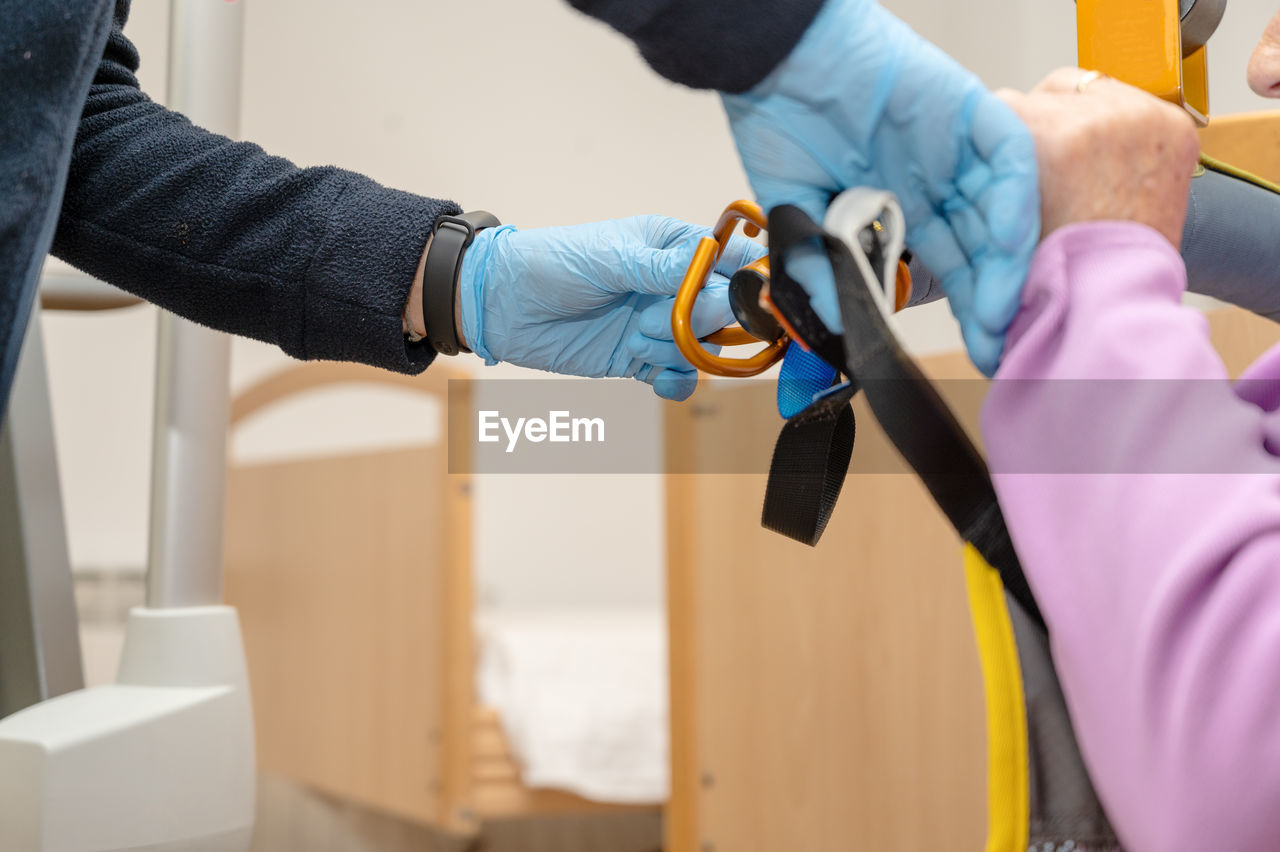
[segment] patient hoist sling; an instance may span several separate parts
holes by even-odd
[[[984,461],[931,383],[898,344],[889,318],[896,309],[942,296],[926,270],[904,253],[902,214],[889,194],[857,188],[834,199],[822,228],[797,207],[777,207],[767,216],[752,202],[733,202],[698,248],[677,297],[672,318],[674,340],[695,367],[718,376],[752,376],[783,360],[778,406],[787,420],[774,449],[762,516],[764,526],[813,546],[821,537],[845,479],[854,445],[855,425],[850,400],[861,390],[873,415],[961,537],[970,607],[984,676],[988,743],[988,852],[1110,852],[1122,849],[1084,767],[1049,651],[1048,634],[1014,549]],[[1077,0],[1080,66],[1109,74],[1181,106],[1202,126],[1208,121],[1206,42],[1221,19],[1226,0]],[[1278,319],[1275,227],[1280,221],[1280,187],[1206,156],[1193,182],[1183,253],[1192,290],[1211,277],[1232,303]],[[763,341],[768,345],[745,361],[705,351],[692,331],[691,308],[739,220],[749,236],[769,230],[769,257],[738,271],[730,280],[730,301],[740,325],[703,339],[724,346]],[[834,273],[844,335],[832,335],[814,312],[804,290],[788,273],[788,260],[801,246],[806,253],[821,246]]]
[[[829,387],[787,420],[776,443],[761,518],[766,527],[812,546],[821,538],[845,479],[854,445],[855,423],[850,400],[861,390],[875,418],[963,540],[968,597],[984,676],[988,722],[988,852],[1095,852],[1121,849],[1083,765],[1049,652],[1048,635],[1014,550],[984,461],[937,391],[897,342],[889,317],[906,304],[914,284],[902,248],[902,216],[889,194],[863,189],[846,192],[831,204],[823,229],[797,207],[779,206],[768,218],[750,201],[733,202],[700,245],[676,299],[672,325],[677,343],[695,365],[717,375],[754,376],[785,356],[779,398],[796,395],[786,384],[809,388],[813,362],[825,368]],[[1199,231],[1211,234],[1187,260],[1189,268],[1249,272],[1273,250],[1274,241],[1252,240],[1255,220],[1274,221],[1280,208],[1280,187],[1204,156]],[[693,336],[690,319],[694,301],[740,220],[751,234],[769,231],[770,255],[732,275],[729,300],[741,327],[725,329],[705,340],[723,344],[768,343],[748,360],[706,352]],[[807,294],[788,272],[788,261],[799,247],[821,246],[832,267],[845,334],[832,335],[811,308]],[[1238,301],[1260,312],[1269,290],[1255,286]],[[1243,215],[1246,221],[1231,229],[1220,224]]]
[[[751,202],[734,202],[696,253],[672,316],[678,339],[691,337],[687,313],[738,220],[769,232],[769,261],[742,270],[731,279],[730,300],[744,329],[768,329],[771,314],[777,336],[764,351],[775,360],[783,337],[792,345],[802,345],[838,370],[837,380],[783,427],[772,461],[762,520],[768,527],[813,545],[821,535],[845,478],[854,442],[853,396],[860,390],[884,431],[927,488],[963,541],[969,597],[984,675],[988,721],[989,852],[1025,852],[1028,848],[1104,852],[1120,848],[1083,767],[1048,651],[1047,634],[1010,539],[984,461],[935,389],[898,343],[887,318],[901,301],[902,215],[890,194],[860,188],[840,195],[831,205],[824,230],[797,207],[777,207],[766,220]],[[832,335],[811,308],[806,292],[788,273],[788,260],[802,247],[822,246],[834,273],[845,334]]]

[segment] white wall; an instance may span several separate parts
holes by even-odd
[[[626,41],[557,0],[471,0],[459,4],[422,0],[247,0],[242,136],[305,165],[334,163],[407,190],[453,198],[467,208],[485,207],[523,228],[652,212],[710,223],[725,202],[748,192],[715,96],[670,85],[647,70]],[[661,485],[656,477],[523,477],[485,478],[477,493],[477,555],[484,599],[499,603],[658,602],[663,548]],[[73,563],[83,566],[140,565],[145,561],[154,310],[141,308],[101,317],[49,316],[46,325]],[[978,73],[991,86],[1029,87],[1050,68],[1074,62],[1074,8],[1070,0],[888,0],[887,5]],[[1244,63],[1276,0],[1234,0],[1210,52],[1214,111],[1234,112],[1266,106],[1244,86]],[[142,85],[159,100],[163,95],[168,5],[157,0],[136,0],[128,32],[143,53]],[[270,347],[238,340],[232,365],[236,387],[279,367],[285,357]],[[913,313],[913,340],[922,350],[955,345],[954,330],[944,309]],[[485,376],[521,375],[509,367],[484,370],[473,359],[469,364]]]

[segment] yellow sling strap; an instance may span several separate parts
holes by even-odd
[[[1029,840],[1028,738],[1022,679],[1013,629],[1006,605],[1005,590],[998,573],[987,564],[972,545],[966,544],[964,557],[967,589],[983,674],[987,712],[988,764],[988,836],[986,852],[1027,852]]]

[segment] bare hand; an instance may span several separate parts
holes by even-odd
[[[1050,74],[1028,95],[1007,89],[998,93],[1030,127],[1036,143],[1040,175],[1042,206],[1042,237],[1076,221],[1129,220],[1152,226],[1179,249],[1184,225],[1190,182],[1198,159],[1199,145],[1193,122],[1184,110],[1107,76],[1091,80],[1081,68],[1062,68]]]

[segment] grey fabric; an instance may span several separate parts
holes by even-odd
[[[1187,57],[1206,44],[1220,24],[1225,12],[1226,0],[1181,0],[1180,5],[1181,28],[1183,55]]]
[[[1272,319],[1280,319],[1280,195],[1247,182],[1214,171],[1207,171],[1193,180],[1183,241],[1182,253],[1187,265],[1188,287],[1193,292],[1209,295]]]
[[[1211,296],[1275,320],[1280,320],[1280,196],[1248,182],[1217,172],[1207,170],[1192,181],[1182,247],[1191,292]],[[911,306],[944,298],[941,285],[918,260],[913,258],[910,265],[913,281]]]
[[[1027,616],[1014,599],[1006,594],[1006,600],[1016,640],[1027,712],[1030,806],[1030,841],[1032,850],[1072,849],[1078,852],[1112,852],[1120,846],[1094,790],[1080,754],[1050,654],[1047,635]]]

